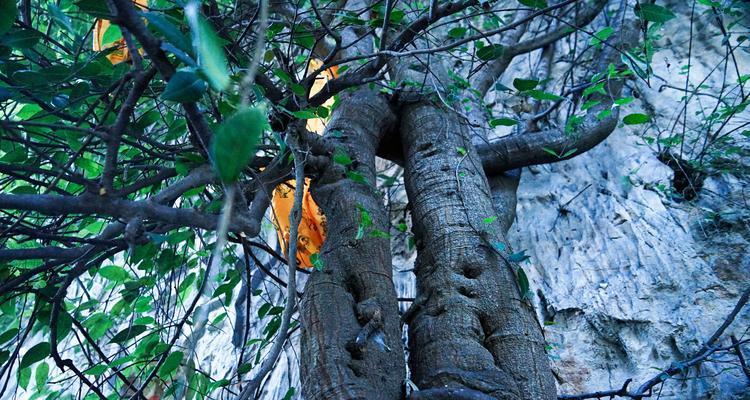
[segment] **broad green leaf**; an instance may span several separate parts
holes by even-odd
[[[119,27],[115,24],[111,24],[104,33],[102,37],[102,46],[104,47],[117,41],[122,39],[122,33]]]
[[[92,367],[84,371],[83,370],[83,374],[88,375],[99,376],[104,373],[108,369],[107,365],[100,364]]]
[[[110,341],[110,343],[114,343],[121,344],[131,339],[136,337],[147,330],[147,326],[143,325],[133,325],[122,330],[115,335]]]
[[[207,84],[193,70],[183,69],[177,71],[170,79],[164,91],[161,96],[161,99],[183,103],[194,102],[199,100],[207,90]]]
[[[179,28],[170,21],[168,16],[155,12],[146,12],[142,14],[148,20],[148,27],[153,31],[158,33],[168,42],[176,47],[176,48],[189,55],[193,53],[193,51],[189,39],[181,32]]]
[[[18,385],[25,390],[27,389],[31,378],[31,372],[32,372],[31,368],[26,367],[28,368],[19,368],[17,377]]]
[[[128,271],[121,267],[113,265],[109,265],[100,268],[98,272],[100,276],[104,277],[106,279],[116,282],[121,282],[126,280],[130,278],[130,274]]]
[[[0,38],[0,45],[10,47],[16,49],[24,49],[33,47],[42,37],[41,33],[32,29],[16,29],[10,31]]]
[[[302,110],[298,111],[294,111],[290,113],[295,117],[299,119],[314,119],[319,118],[317,114],[315,112],[307,110]]]
[[[181,293],[185,292],[188,288],[192,285],[196,278],[196,276],[195,272],[191,272],[191,273],[187,275],[185,279],[181,282],[178,288],[178,292]]]
[[[623,118],[623,122],[627,125],[633,125],[646,123],[650,121],[651,120],[649,116],[645,114],[639,113],[634,113],[628,115]]]
[[[491,44],[487,45],[476,51],[476,55],[480,60],[487,61],[495,59],[502,57],[504,50],[503,46],[498,44]]]
[[[530,284],[527,276],[524,270],[520,267],[518,267],[517,272],[517,276],[519,287],[521,294],[522,298],[527,298],[530,294]]]
[[[213,162],[220,178],[227,183],[235,182],[242,171],[254,157],[256,146],[260,140],[263,132],[268,125],[266,113],[258,107],[242,109],[229,117],[219,126],[213,140],[211,149]]]
[[[60,9],[60,7],[53,3],[48,3],[47,8],[50,13],[55,21],[61,25],[61,26],[69,31],[74,31],[73,23],[72,19]]]
[[[360,173],[356,171],[347,171],[346,175],[348,179],[349,179],[357,183],[364,185],[368,185],[368,182],[366,178]]]
[[[42,390],[46,384],[49,374],[49,366],[46,362],[42,362],[36,367],[35,376],[35,381],[37,390]]]
[[[312,33],[305,29],[299,24],[296,24],[292,35],[292,39],[294,43],[309,50],[312,49],[315,44],[315,38]]]
[[[521,79],[517,78],[513,80],[513,85],[517,90],[522,92],[534,89],[539,83],[539,81],[538,80],[528,79]]]
[[[553,101],[562,100],[563,97],[536,89],[532,89],[523,93],[535,99],[545,101]]]
[[[24,355],[20,362],[19,369],[23,369],[33,364],[46,358],[50,353],[50,344],[47,342],[40,342],[29,349]]]
[[[448,36],[452,38],[457,39],[461,38],[466,34],[467,30],[467,28],[463,27],[457,27],[450,29],[448,32]]]
[[[287,72],[280,68],[276,68],[271,72],[283,82],[285,83],[289,83],[293,82],[291,77]]]
[[[491,216],[483,219],[483,223],[487,225],[494,223],[498,218],[497,216]]]
[[[112,16],[107,5],[106,1],[96,0],[76,0],[75,4],[82,12],[86,13],[98,18],[106,18]]]
[[[184,356],[184,352],[177,351],[169,354],[166,358],[159,371],[159,377],[165,380],[169,378],[170,374],[178,368]]]
[[[216,91],[223,91],[229,85],[230,80],[226,56],[224,52],[222,41],[207,21],[203,17],[198,17],[197,26],[197,30],[193,31],[195,45],[198,56],[199,64],[209,83]]]
[[[518,2],[528,7],[535,8],[544,8],[548,7],[547,1],[545,0],[518,0]]]
[[[647,21],[662,23],[666,22],[676,17],[674,13],[670,10],[664,7],[655,4],[645,3],[640,3],[635,6],[635,14],[640,18]]]
[[[595,46],[601,43],[606,41],[614,32],[614,28],[607,26],[594,34],[590,41],[590,44]]]
[[[493,127],[502,126],[512,126],[517,125],[518,121],[508,118],[496,118],[498,119],[493,119],[489,121],[490,127],[495,128]]]
[[[338,164],[343,166],[347,166],[352,165],[353,161],[346,152],[342,149],[341,148],[337,148],[333,156],[333,161]]]
[[[16,337],[18,330],[17,328],[11,328],[4,332],[4,333],[0,334],[0,345],[1,345],[7,342]]]
[[[3,35],[9,31],[13,24],[18,14],[18,10],[16,0],[0,0],[0,35]]]

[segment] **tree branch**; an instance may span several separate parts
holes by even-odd
[[[605,85],[606,95],[596,94],[591,95],[590,100],[599,102],[587,110],[580,122],[573,124],[573,134],[566,133],[565,129],[551,128],[535,132],[527,132],[502,137],[493,142],[481,145],[477,149],[486,172],[491,175],[526,166],[556,162],[572,158],[594,147],[608,137],[616,127],[619,120],[619,107],[614,107],[614,101],[620,97],[624,83],[622,79],[607,80]],[[637,42],[638,31],[633,20],[624,21],[621,32],[601,52],[594,71],[606,73],[608,66],[613,63],[619,70],[624,67],[620,57],[620,48]]]

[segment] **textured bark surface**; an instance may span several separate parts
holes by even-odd
[[[397,305],[392,279],[390,244],[388,239],[371,235],[372,229],[387,232],[389,223],[382,200],[375,187],[375,152],[380,138],[395,123],[395,116],[384,99],[371,91],[364,90],[344,96],[328,127],[329,136],[336,147],[346,152],[354,162],[349,167],[331,162],[319,181],[312,183],[312,195],[327,217],[328,227],[326,240],[321,252],[324,270],[313,272],[306,285],[300,312],[302,326],[301,347],[302,390],[306,399],[400,399],[405,369]],[[356,170],[368,183],[360,183],[346,177],[346,168]],[[364,209],[372,220],[372,226],[362,225]],[[356,239],[361,225],[364,230],[364,237]]]
[[[418,254],[415,269],[418,295],[409,320],[410,360],[413,381],[422,389],[441,387],[466,388],[480,391],[499,399],[555,399],[555,388],[544,347],[544,340],[531,308],[521,297],[513,267],[494,246],[505,242],[500,223],[496,220],[489,186],[467,131],[453,112],[426,102],[404,107],[400,128],[404,144],[405,181],[412,211]]]

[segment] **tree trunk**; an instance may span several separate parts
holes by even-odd
[[[467,129],[453,111],[424,101],[403,107],[400,128],[404,150],[406,190],[410,200],[418,252],[416,271],[418,296],[409,322],[410,365],[414,382],[422,389],[443,387],[472,389],[499,399],[555,399],[555,387],[544,348],[545,342],[531,306],[522,297],[516,281],[515,265],[508,261],[508,250],[503,231],[508,225],[502,215],[497,219],[488,182]]]
[[[383,236],[375,237],[372,232],[388,232],[389,221],[381,198],[376,189],[375,153],[380,140],[397,119],[385,99],[369,90],[361,90],[355,93],[343,95],[327,130],[327,136],[336,147],[349,155],[353,163],[347,166],[345,162],[328,164],[319,181],[312,183],[312,195],[327,217],[327,236],[321,252],[323,270],[313,272],[306,286],[300,312],[302,325],[301,360],[303,393],[307,399],[399,399],[405,374],[404,356],[395,290],[393,285],[390,246],[389,240]],[[347,176],[347,168],[368,181],[365,185]],[[371,226],[367,222],[367,215],[372,221]],[[358,238],[360,229],[364,237]]]

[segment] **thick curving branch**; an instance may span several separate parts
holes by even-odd
[[[606,81],[605,87],[606,95],[597,93],[591,96],[590,99],[599,103],[588,109],[580,122],[573,125],[573,133],[568,133],[562,128],[550,128],[535,132],[526,132],[502,137],[490,143],[479,145],[477,149],[484,169],[489,176],[494,175],[510,170],[527,166],[557,162],[572,158],[585,152],[599,144],[613,132],[619,120],[619,107],[614,107],[614,102],[620,97],[624,83],[621,78]],[[614,64],[617,70],[622,70],[624,65],[620,57],[622,49],[637,42],[638,30],[633,20],[626,20],[621,24],[617,24],[622,28],[617,36],[613,37],[601,52],[594,70],[598,72],[606,71],[610,64]]]

